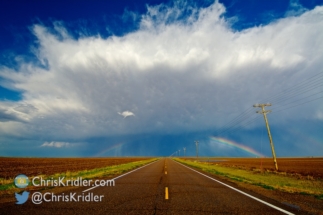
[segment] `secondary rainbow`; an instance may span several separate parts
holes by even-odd
[[[121,147],[125,144],[127,143],[125,142],[122,142],[115,144],[111,146],[110,146],[107,148],[101,151],[95,155],[94,156],[94,157],[98,157],[106,153],[107,152]]]
[[[210,139],[219,143],[231,146],[238,148],[242,150],[258,157],[265,157],[264,155],[247,146],[234,142],[234,141],[223,138],[212,136],[210,136]]]

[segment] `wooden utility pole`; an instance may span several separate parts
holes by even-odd
[[[272,139],[272,138],[268,122],[266,114],[272,112],[269,110],[265,110],[265,106],[271,106],[271,104],[269,103],[265,104],[256,104],[252,106],[255,107],[259,107],[263,110],[259,111],[256,112],[262,114],[263,114],[267,129],[269,139],[270,143],[273,156],[275,168],[277,172],[278,170],[278,166],[277,162],[276,157],[274,146]]]
[[[198,147],[199,141],[195,141],[196,147],[196,156],[198,159]]]

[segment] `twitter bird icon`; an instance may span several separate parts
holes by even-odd
[[[17,201],[16,204],[23,204],[28,200],[29,192],[25,191],[21,194],[15,193],[15,197]]]

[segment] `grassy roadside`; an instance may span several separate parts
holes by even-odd
[[[266,189],[273,190],[277,190],[290,193],[298,193],[304,195],[313,195],[318,199],[323,200],[323,180],[302,180],[288,176],[278,175],[273,173],[263,172],[258,172],[238,169],[230,167],[224,167],[217,165],[211,165],[208,163],[204,163],[195,161],[191,161],[182,159],[173,159],[186,165],[197,168],[203,171],[220,176],[221,177],[226,178],[232,181],[237,181],[253,185],[262,187]]]
[[[154,159],[150,159],[146,160],[138,161],[117,165],[108,166],[106,167],[87,170],[83,170],[74,172],[69,171],[61,173],[57,173],[53,175],[36,175],[45,180],[57,180],[60,178],[64,177],[63,182],[80,177],[84,180],[94,179],[107,178],[112,178],[112,177],[129,171],[139,167],[157,160],[155,157]],[[15,192],[20,192],[21,190],[14,185],[14,178],[5,180],[0,178],[0,196],[4,194],[12,194]],[[37,176],[28,176],[30,181],[29,186],[25,190],[45,189],[49,189],[53,187],[36,187],[32,186],[31,180]]]

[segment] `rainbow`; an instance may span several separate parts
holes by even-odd
[[[210,136],[210,139],[217,142],[218,143],[219,143],[231,146],[238,148],[242,150],[258,157],[265,157],[264,155],[247,146],[234,142],[234,141],[223,138],[218,137]]]
[[[125,144],[126,144],[125,142],[122,142],[115,144],[111,146],[110,146],[102,151],[101,151],[95,155],[94,156],[94,157],[98,157],[101,156],[107,152],[111,151],[112,150],[120,148]]]
[[[319,140],[311,136],[305,135],[303,131],[302,133],[302,130],[298,129],[293,128],[295,129],[290,129],[289,132],[293,134],[296,138],[298,136],[304,140],[307,140],[305,141],[313,144],[311,145],[321,148],[322,146],[323,141],[319,141]]]

